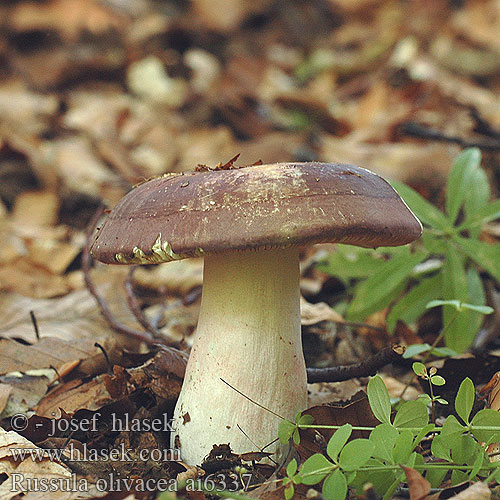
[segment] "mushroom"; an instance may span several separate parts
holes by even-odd
[[[148,181],[129,192],[109,214],[92,245],[91,254],[100,261],[111,264],[154,264],[191,257],[204,256],[203,292],[196,335],[189,359],[184,382],[174,414],[172,445],[180,446],[183,460],[193,464],[201,463],[214,444],[230,443],[233,452],[242,453],[276,440],[280,420],[274,414],[290,419],[307,407],[306,369],[302,351],[299,303],[299,248],[321,242],[335,242],[368,247],[405,245],[421,235],[421,224],[390,185],[375,173],[352,165],[321,163],[282,163],[277,164],[171,174]],[[275,444],[271,451],[282,453],[281,445]]]

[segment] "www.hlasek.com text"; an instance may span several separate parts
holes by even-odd
[[[51,461],[89,462],[104,461],[125,462],[142,461],[146,461],[150,460],[160,462],[172,461],[181,462],[181,454],[180,449],[174,448],[158,449],[160,448],[146,449],[136,449],[126,448],[123,442],[118,447],[109,449],[89,449],[86,443],[83,443],[76,448],[71,441],[66,448],[10,448],[10,456],[16,461],[23,461],[28,458],[36,462],[40,462],[47,459]]]

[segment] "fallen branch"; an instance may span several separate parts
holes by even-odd
[[[424,139],[426,139],[457,144],[464,148],[473,147],[477,147],[483,150],[496,151],[500,151],[500,141],[495,139],[480,141],[470,141],[457,136],[452,136],[435,129],[426,127],[414,122],[408,122],[401,125],[398,130],[403,135]]]
[[[90,247],[90,241],[95,227],[98,221],[104,212],[104,207],[100,207],[95,214],[89,224],[86,236],[86,242],[83,250],[82,261],[82,266],[86,286],[89,292],[95,299],[99,307],[101,313],[112,329],[119,333],[126,335],[137,340],[145,342],[150,344],[155,343],[161,343],[161,339],[154,339],[150,333],[137,331],[126,326],[118,322],[112,314],[106,301],[97,291],[90,275],[91,266]]]
[[[362,362],[350,365],[345,365],[326,368],[307,368],[307,379],[308,383],[325,382],[336,382],[373,375],[381,368],[401,358],[405,350],[403,345],[395,344],[390,347],[386,348]]]

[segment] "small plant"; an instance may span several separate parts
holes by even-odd
[[[471,417],[475,396],[474,384],[468,377],[462,382],[455,400],[455,410],[461,421],[451,414],[440,428],[429,421],[426,400],[408,401],[402,404],[392,418],[389,393],[381,378],[377,376],[371,379],[367,389],[370,406],[374,415],[382,423],[372,428],[368,439],[349,439],[353,430],[367,430],[367,427],[356,427],[346,424],[340,426],[315,426],[317,427],[337,429],[327,444],[326,454],[317,453],[309,457],[300,467],[294,459],[286,467],[287,476],[283,481],[286,499],[290,500],[294,494],[294,486],[298,484],[315,485],[323,482],[322,495],[327,500],[345,500],[349,488],[360,491],[365,483],[371,483],[384,500],[390,499],[400,484],[405,481],[405,473],[402,466],[413,468],[422,473],[433,487],[438,487],[449,472],[452,484],[479,479],[487,482],[500,481],[500,462],[491,462],[486,450],[488,444],[500,441],[500,413],[490,409],[481,410]],[[279,438],[284,442],[301,429],[315,427],[312,423],[301,423],[312,419],[304,419],[307,415],[298,415],[294,422],[282,421]],[[445,381],[431,370],[416,364],[415,373],[427,379],[431,385],[439,386]],[[431,456],[420,453],[420,445],[425,436],[432,436]]]
[[[330,255],[319,265],[321,270],[334,274],[349,286],[356,279],[352,301],[346,306],[346,318],[352,321],[360,321],[375,312],[391,306],[387,319],[387,326],[390,332],[394,331],[397,321],[401,320],[408,324],[414,323],[426,310],[426,305],[433,300],[456,300],[476,306],[484,306],[486,301],[484,289],[478,270],[484,270],[500,284],[500,243],[490,245],[478,239],[485,224],[500,217],[500,199],[490,203],[490,186],[486,173],[481,167],[481,154],[478,148],[464,150],[457,158],[448,177],[446,192],[446,214],[440,211],[409,187],[401,183],[393,183],[396,189],[424,225],[424,231],[420,242],[411,247],[385,248],[377,251],[338,245],[338,251]],[[445,337],[446,345],[451,351],[435,350],[434,354],[447,355],[466,350],[471,344],[479,329],[483,319],[480,311],[469,308],[447,329]],[[454,313],[450,308],[443,308],[443,324],[448,324]]]
[[[426,394],[421,394],[417,397],[427,405],[431,404],[431,418],[433,422],[435,418],[435,403],[439,403],[445,405],[449,403],[439,396],[434,394],[434,386],[443,386],[446,382],[444,378],[437,374],[437,368],[431,367],[428,371],[424,363],[416,362],[411,366],[415,374],[422,379],[428,381],[430,395]]]

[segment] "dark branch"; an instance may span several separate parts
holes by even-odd
[[[106,301],[97,291],[90,275],[91,266],[90,247],[90,241],[95,227],[98,221],[104,212],[104,208],[100,207],[90,222],[87,231],[86,243],[83,250],[82,261],[82,267],[84,274],[85,283],[88,290],[97,302],[101,313],[113,330],[117,332],[147,343],[159,343],[158,339],[154,339],[150,333],[137,331],[126,326],[118,322],[112,314]]]
[[[307,368],[307,377],[308,383],[323,382],[337,382],[356,378],[369,376],[374,374],[383,367],[401,358],[405,350],[404,346],[395,343],[393,346],[386,348],[362,362],[350,365],[346,365],[327,368]]]
[[[398,130],[403,135],[424,139],[432,140],[457,144],[464,148],[469,147],[477,147],[484,150],[496,151],[500,151],[500,140],[492,139],[487,139],[483,141],[470,141],[463,138],[446,134],[438,130],[426,127],[414,122],[408,122],[401,125]]]

